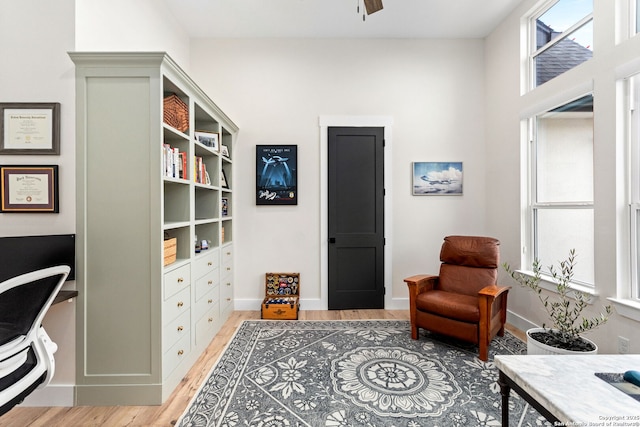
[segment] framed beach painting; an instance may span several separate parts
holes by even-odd
[[[412,175],[412,195],[463,195],[463,162],[413,162]]]

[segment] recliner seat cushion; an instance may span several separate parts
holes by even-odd
[[[416,301],[416,306],[417,310],[432,313],[440,316],[473,323],[479,322],[480,314],[477,297],[453,293],[437,290],[431,290],[418,295]]]

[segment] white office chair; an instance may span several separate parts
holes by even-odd
[[[11,409],[37,388],[46,386],[53,376],[55,368],[54,354],[58,347],[49,337],[41,324],[46,313],[70,272],[70,266],[56,266],[28,273],[12,278],[0,283],[0,416]]]

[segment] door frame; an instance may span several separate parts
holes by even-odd
[[[320,151],[319,155],[320,161],[320,307],[317,309],[328,310],[328,127],[384,127],[384,186],[385,190],[384,211],[385,246],[384,251],[384,279],[385,295],[384,299],[385,309],[400,309],[404,307],[394,307],[392,303],[392,188],[392,132],[393,118],[389,116],[319,116],[320,136]]]

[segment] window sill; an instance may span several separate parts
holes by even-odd
[[[640,321],[640,303],[629,299],[613,298],[607,298],[614,306],[617,313],[622,316],[636,321]]]
[[[595,300],[599,297],[594,288],[589,286],[573,282],[569,284],[569,288],[575,291],[584,293],[590,297],[588,301],[589,304],[593,304]],[[541,273],[541,278],[539,284],[540,287],[545,290],[558,295],[557,287],[557,283],[550,275],[546,275]],[[522,270],[517,270],[517,272],[525,275],[530,277],[534,277],[534,273],[532,271]]]

